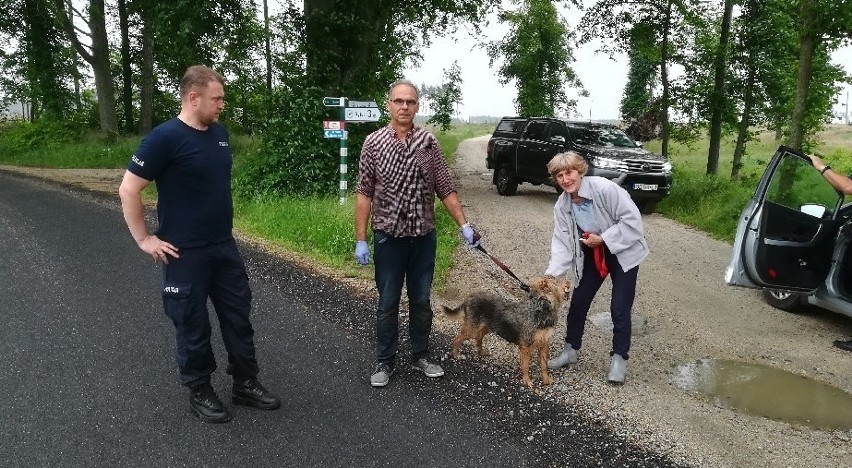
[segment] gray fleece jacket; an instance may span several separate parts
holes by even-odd
[[[625,189],[605,178],[596,176],[584,176],[581,180],[578,195],[586,199],[592,200],[595,219],[602,230],[601,236],[610,252],[616,256],[622,269],[627,271],[641,263],[650,252],[645,238],[641,214]],[[550,259],[546,274],[556,276],[562,276],[571,272],[578,282],[582,278],[583,255],[580,242],[581,234],[578,229],[571,205],[571,196],[564,192],[558,199],[554,207],[554,230],[551,245]]]

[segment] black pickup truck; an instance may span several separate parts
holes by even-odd
[[[602,176],[616,181],[629,192],[643,213],[653,213],[658,201],[668,194],[672,184],[672,168],[669,160],[662,156],[645,150],[616,126],[601,123],[566,121],[551,118],[504,117],[499,123],[487,145],[486,165],[488,169],[494,169],[493,182],[500,195],[509,196],[514,195],[519,184],[524,182],[536,185],[545,184],[560,190],[547,171],[546,165],[555,154],[568,150],[576,152],[585,157],[590,167],[588,175]]]

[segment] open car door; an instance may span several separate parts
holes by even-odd
[[[766,288],[796,292],[811,292],[823,285],[829,273],[836,235],[842,221],[838,214],[843,198],[813,166],[809,158],[800,152],[781,146],[769,164],[752,199],[746,206],[740,216],[731,259],[725,274],[725,281],[729,285],[757,288]]]

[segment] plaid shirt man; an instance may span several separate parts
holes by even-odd
[[[436,138],[426,128],[414,126],[407,136],[404,143],[397,138],[394,130],[390,125],[372,133],[367,137],[362,148],[356,192],[372,198],[372,226],[374,230],[381,230],[394,237],[423,236],[436,228],[434,211],[435,195],[442,199],[456,190]]]

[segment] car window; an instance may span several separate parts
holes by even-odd
[[[559,122],[552,122],[548,128],[548,134],[547,138],[549,142],[551,137],[556,136],[562,136],[567,142],[570,137],[568,131],[566,127],[563,123]]]
[[[621,130],[615,127],[595,126],[576,126],[570,126],[570,131],[576,143],[583,145],[619,147],[628,147],[633,148],[637,146],[635,142]]]
[[[840,197],[837,193],[818,171],[814,169],[810,162],[787,152],[783,157],[773,175],[766,194],[766,200],[794,210],[811,214],[814,210],[807,208],[816,205],[826,208],[823,217],[830,216],[837,205]]]
[[[538,121],[534,121],[529,124],[527,129],[526,136],[527,139],[532,140],[544,141],[545,129],[547,122]]]
[[[500,121],[497,128],[494,132],[501,133],[512,134],[516,135],[520,133],[526,121],[523,119],[505,119]]]

